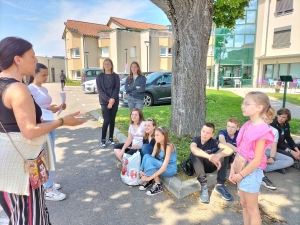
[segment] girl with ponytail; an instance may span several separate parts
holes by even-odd
[[[247,161],[245,168],[238,172],[234,171],[232,166],[229,179],[232,183],[239,184],[239,190],[240,200],[243,212],[243,216],[244,224],[252,224],[261,225],[261,219],[258,204],[258,194],[263,177],[263,171],[266,167],[267,161],[265,153],[266,149],[272,145],[274,139],[274,135],[268,124],[265,123],[263,119],[263,114],[269,117],[273,114],[268,96],[264,93],[256,91],[248,93],[245,97],[241,107],[243,115],[250,117],[250,120],[245,123],[240,130],[237,139],[237,152],[243,156]]]

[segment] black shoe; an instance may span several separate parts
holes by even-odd
[[[149,190],[151,191],[147,191],[146,194],[150,196],[152,196],[163,192],[162,186],[159,182],[159,184],[155,183],[151,189]]]
[[[274,190],[278,188],[266,177],[268,176],[264,176],[262,180],[262,183],[266,188]]]
[[[101,147],[104,148],[106,147],[106,142],[107,141],[103,140],[101,142]]]
[[[300,162],[299,161],[295,161],[293,165],[293,167],[299,170],[300,170]]]
[[[114,138],[109,138],[108,142],[107,143],[111,145],[115,145],[115,143],[113,139]]]
[[[145,191],[143,190],[145,190],[149,187],[151,186],[153,180],[144,182],[139,186],[139,190]]]
[[[281,168],[283,169],[274,170],[277,172],[282,173],[280,174],[285,174],[286,170],[285,172],[285,168]]]

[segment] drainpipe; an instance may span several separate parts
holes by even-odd
[[[265,44],[265,54],[264,54],[266,57],[267,51],[268,37],[268,32],[269,24],[269,20],[270,10],[271,0],[269,0],[268,12],[267,19],[266,35]]]

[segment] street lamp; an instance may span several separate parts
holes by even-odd
[[[219,61],[218,75],[217,79],[218,77],[217,82],[217,90],[219,90],[219,81],[220,77],[221,65],[220,66],[221,60],[221,56],[222,46],[224,42],[225,41],[219,41],[220,48]]]
[[[150,42],[151,41],[144,41],[145,44],[147,49],[147,72],[149,72],[148,67],[148,49]]]
[[[85,54],[86,58],[86,68],[89,68],[88,63],[88,53],[90,52],[84,52],[86,55]]]

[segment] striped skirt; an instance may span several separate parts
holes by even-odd
[[[0,192],[0,203],[3,209],[7,215],[9,219],[9,225],[51,225],[49,219],[49,215],[48,210],[45,204],[44,192],[43,185],[37,189],[32,189],[30,185],[29,190],[29,196],[12,194],[4,192]]]

